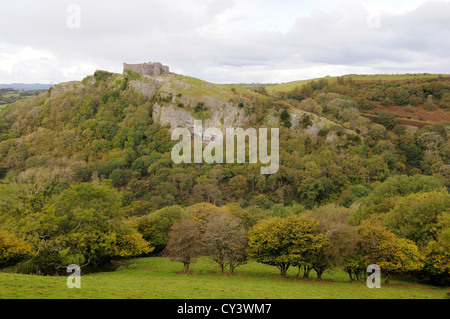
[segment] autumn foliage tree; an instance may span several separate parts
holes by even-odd
[[[360,237],[354,228],[344,223],[335,223],[331,224],[325,225],[324,232],[327,238],[327,243],[320,248],[309,253],[308,260],[311,268],[316,272],[318,279],[321,279],[325,270],[335,267],[343,267],[349,261],[351,256],[354,256],[358,249],[358,244],[360,241]],[[363,269],[346,269],[349,274],[351,279],[353,274],[359,275]]]
[[[398,237],[387,229],[381,226],[365,223],[359,227],[358,231],[362,238],[362,253],[364,257],[364,268],[371,264],[377,264],[381,269],[385,277],[385,282],[389,283],[392,273],[403,273],[420,270],[423,266],[423,258],[417,246],[410,240]]]
[[[0,269],[6,267],[13,265],[18,262],[32,255],[32,249],[30,245],[23,240],[13,235],[3,231],[0,231]]]
[[[164,254],[174,261],[182,262],[184,266],[183,272],[185,273],[189,272],[190,264],[200,255],[203,250],[203,245],[199,224],[191,218],[185,217],[180,221],[173,225],[169,234],[168,243],[165,249]]]
[[[108,263],[114,258],[125,258],[137,256],[150,252],[154,248],[132,227],[126,226],[121,211],[121,197],[118,191],[108,186],[89,183],[75,183],[59,194],[45,201],[42,208],[37,206],[33,209],[24,209],[22,213],[16,217],[18,221],[14,223],[10,222],[3,224],[10,232],[14,232],[26,239],[31,248],[33,253],[30,258],[31,269],[39,273],[55,273],[60,269],[74,263],[84,266],[100,267]],[[19,187],[19,196],[21,191]]]
[[[249,233],[249,256],[256,261],[261,263],[275,266],[279,269],[282,276],[286,276],[287,271],[291,265],[300,265],[307,261],[306,253],[317,250],[327,243],[327,239],[325,235],[319,233],[318,222],[308,217],[290,216],[286,218],[275,217],[263,220],[253,227]]]
[[[411,240],[420,246],[425,246],[432,240],[436,240],[440,228],[438,225],[438,218],[450,208],[450,195],[445,192],[434,192],[418,193],[410,195],[401,199],[397,205],[387,214],[386,223],[391,231],[400,236]]]
[[[247,241],[247,233],[240,220],[226,213],[218,215],[214,215],[209,218],[206,227],[204,238],[206,252],[219,266],[222,273],[224,272],[224,268],[229,265],[231,275],[237,266],[246,262],[247,254],[246,255]]]
[[[438,218],[438,229],[436,239],[430,241],[425,249],[425,263],[422,276],[429,276],[432,282],[444,286],[450,286],[450,212],[443,212]]]

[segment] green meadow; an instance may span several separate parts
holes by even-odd
[[[68,277],[40,276],[0,272],[0,299],[111,299],[272,299],[436,299],[443,299],[449,293],[449,289],[431,286],[405,280],[393,279],[390,284],[382,284],[380,289],[369,289],[364,282],[350,282],[346,273],[342,271],[331,271],[324,274],[321,281],[315,280],[315,273],[311,272],[311,279],[296,278],[297,269],[291,267],[286,278],[280,277],[277,268],[252,262],[237,268],[234,276],[219,274],[217,265],[205,257],[191,265],[191,274],[181,274],[182,264],[160,257],[134,259],[115,271],[81,275],[81,289],[68,289],[66,283]]]

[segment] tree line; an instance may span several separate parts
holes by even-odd
[[[66,91],[57,87],[36,97],[13,103],[0,112],[0,246],[0,264],[2,268],[16,265],[26,272],[54,273],[70,262],[99,268],[115,259],[158,254],[165,252],[171,227],[187,213],[199,224],[201,237],[205,238],[210,211],[225,211],[237,220],[232,221],[245,229],[247,240],[246,257],[266,262],[282,268],[297,267],[304,273],[321,267],[343,267],[352,278],[360,278],[363,265],[372,260],[369,253],[372,242],[366,241],[364,236],[378,237],[385,247],[378,254],[393,252],[409,256],[411,265],[400,265],[422,277],[427,277],[437,282],[445,282],[449,272],[448,201],[447,189],[450,184],[450,150],[448,123],[438,123],[419,129],[393,124],[387,118],[373,124],[358,114],[362,104],[356,94],[364,94],[364,85],[373,86],[373,94],[382,83],[348,83],[347,79],[314,85],[310,98],[296,99],[292,96],[283,101],[263,95],[264,107],[253,108],[243,95],[239,97],[255,112],[280,111],[280,168],[278,174],[262,176],[258,164],[193,165],[172,163],[169,153],[173,145],[169,132],[152,118],[153,101],[129,89],[127,76],[100,72],[81,81],[66,84]],[[282,229],[287,220],[296,225],[295,216],[319,221],[309,238],[318,238],[314,247],[306,251],[298,245],[305,239],[293,237],[293,242],[280,257],[285,264],[281,266],[270,260],[255,232],[271,219]],[[289,128],[290,114],[281,110],[287,105],[324,115],[336,124],[321,129],[315,134]],[[441,100],[449,88],[432,82],[415,83]],[[353,238],[354,245],[343,245],[354,250],[340,252],[338,257],[330,255],[341,238]],[[387,272],[398,272],[395,256],[385,258]],[[351,88],[355,96],[339,90],[340,86]],[[294,231],[301,233],[305,222],[303,218]],[[305,118],[302,124],[305,128],[311,124]],[[255,254],[251,248],[257,246],[261,253]],[[416,259],[415,244],[421,257]],[[203,250],[202,254],[212,254],[211,250]],[[278,235],[270,234],[275,243]],[[230,265],[228,261],[223,263],[224,269]],[[382,87],[396,85],[393,81]]]
[[[388,282],[391,274],[408,273],[444,285],[448,284],[450,259],[448,234],[450,197],[441,182],[432,177],[420,176],[409,177],[404,175],[391,178],[377,186],[360,205],[349,208],[334,204],[308,209],[301,205],[288,206],[280,205],[265,209],[258,206],[243,207],[236,202],[221,207],[208,203],[200,203],[186,207],[176,205],[149,212],[143,207],[122,206],[123,196],[111,185],[87,183],[76,183],[66,187],[58,174],[49,180],[35,180],[43,177],[37,174],[25,182],[0,186],[0,220],[2,227],[0,231],[0,268],[13,267],[17,271],[53,274],[72,263],[100,268],[113,260],[141,256],[163,255],[183,263],[185,272],[189,270],[189,265],[199,256],[210,256],[223,273],[227,267],[231,274],[240,265],[252,260],[277,267],[283,277],[290,267],[297,267],[306,279],[313,269],[320,280],[325,270],[338,267],[346,271],[351,280],[362,279],[369,264],[379,264]]]
[[[265,217],[248,229],[233,209],[209,208],[211,215],[205,219],[200,221],[191,215],[183,218],[172,226],[168,234],[167,245],[162,254],[184,264],[184,272],[189,272],[189,266],[198,256],[208,256],[217,263],[221,273],[228,265],[230,274],[233,274],[236,267],[250,260],[277,267],[281,276],[286,276],[289,267],[298,267],[297,277],[301,274],[308,279],[312,270],[316,273],[318,279],[322,279],[322,274],[329,269],[339,268],[348,273],[350,281],[365,279],[367,266],[377,263],[381,268],[387,284],[393,274],[411,274],[421,278],[432,276],[435,281],[444,285],[448,284],[448,255],[445,251],[449,245],[444,239],[446,226],[439,221],[436,225],[440,228],[438,238],[424,245],[400,236],[388,227],[378,222],[367,220],[356,226],[348,223],[349,212],[335,207],[331,206],[284,217],[279,216]],[[442,212],[449,203],[448,194],[433,193],[428,196],[441,196],[446,198],[437,210],[439,218],[444,218]]]

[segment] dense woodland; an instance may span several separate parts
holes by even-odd
[[[287,92],[268,93],[264,88],[255,88],[256,94],[268,103],[268,107],[248,109],[259,119],[276,107],[293,107],[325,117],[336,124],[313,135],[291,128],[289,112],[280,112],[280,170],[274,175],[261,175],[259,164],[174,164],[169,155],[175,142],[170,140],[170,131],[152,119],[153,101],[128,87],[129,76],[98,72],[79,83],[70,83],[75,87],[83,86],[81,95],[70,88],[56,94],[54,87],[38,96],[13,103],[0,111],[0,267],[16,271],[52,274],[72,263],[99,269],[115,259],[162,254],[184,263],[186,271],[196,256],[207,255],[217,262],[221,271],[231,270],[250,259],[278,267],[284,276],[288,267],[297,267],[306,278],[313,269],[319,278],[324,271],[333,267],[340,267],[348,272],[350,279],[361,279],[368,264],[379,264],[387,280],[391,274],[408,274],[442,285],[449,285],[450,255],[450,220],[448,188],[450,184],[450,124],[444,121],[432,123],[421,128],[399,124],[389,110],[390,106],[422,107],[429,112],[450,110],[450,83],[447,77],[361,81],[346,77],[316,80]],[[385,108],[373,122],[360,113],[380,106]],[[307,117],[302,126],[308,127]]]

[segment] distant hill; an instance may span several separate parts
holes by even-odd
[[[418,80],[416,79],[425,80],[436,80],[442,77],[448,77],[448,75],[444,75],[423,73],[424,74],[385,74],[363,75],[344,75],[345,78],[350,78],[354,81],[397,81]],[[330,81],[334,81],[337,77],[331,77],[327,76],[322,78],[311,79],[289,82],[283,83],[276,85],[271,85],[267,86],[267,90],[269,93],[280,92],[287,92],[292,90],[297,87],[302,86],[312,81],[317,81],[321,79],[326,79]]]
[[[44,90],[40,89],[41,90],[17,90],[10,88],[0,88],[0,110],[4,108],[7,105],[15,102],[19,100],[25,99],[34,96],[36,96],[43,92],[48,90],[49,89]]]
[[[348,208],[372,191],[372,186],[398,175],[419,175],[438,176],[446,185],[450,185],[449,165],[450,109],[450,76],[347,76],[318,80],[286,92],[275,92],[258,93],[237,85],[215,84],[184,75],[142,76],[131,71],[119,74],[99,70],[80,81],[61,83],[37,95],[19,100],[0,109],[0,201],[7,196],[3,185],[19,177],[33,181],[42,174],[51,183],[58,175],[65,183],[51,188],[56,192],[73,183],[93,183],[104,182],[121,192],[128,216],[143,216],[145,212],[173,205],[188,206],[206,202],[216,205],[235,203],[244,207],[271,207],[276,204],[289,205],[296,203],[308,209],[327,204],[343,205]],[[279,128],[279,172],[270,176],[261,176],[262,163],[232,165],[228,163],[195,165],[186,163],[176,164],[170,159],[175,142],[170,138],[173,128],[184,128],[194,133],[194,120],[202,120],[204,143],[213,139],[206,132],[206,128],[217,128],[223,132],[227,128]],[[269,216],[288,216],[278,211]],[[252,89],[263,92],[256,83]],[[5,98],[13,97],[13,92],[8,91]]]
[[[0,89],[12,89],[20,91],[22,90],[26,91],[37,90],[45,90],[49,89],[51,85],[49,84],[45,84],[35,83],[31,84],[19,83],[14,83],[10,84],[0,84]]]
[[[420,128],[442,122],[450,122],[450,75],[421,73],[422,74],[406,74],[346,75],[338,77],[328,77],[290,82],[264,87],[265,91],[273,97],[290,101],[295,100],[303,104],[300,108],[331,119],[340,117],[340,111],[329,105],[323,105],[314,112],[314,108],[306,105],[313,99],[320,104],[326,95],[332,93],[338,94],[342,97],[353,100],[356,104],[355,106],[362,115],[376,122],[378,114],[382,112],[392,113],[396,115],[398,124],[414,126]]]

